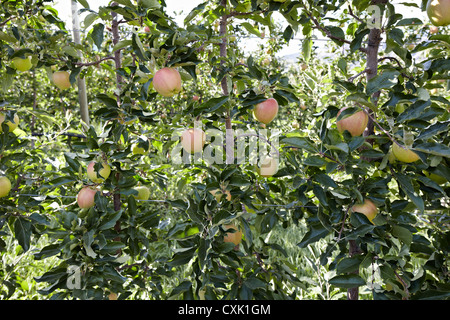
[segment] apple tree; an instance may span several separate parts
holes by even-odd
[[[449,39],[443,26],[431,34],[428,20],[404,18],[398,6],[386,0],[343,2],[331,0],[310,1],[222,0],[200,2],[186,17],[182,27],[167,13],[166,1],[116,0],[94,11],[86,0],[78,1],[85,31],[78,45],[54,9],[42,1],[3,2],[0,17],[2,107],[9,121],[19,112],[19,129],[11,133],[3,123],[1,170],[13,182],[9,195],[0,199],[1,255],[6,257],[13,241],[19,243],[22,256],[31,252],[36,263],[55,258],[53,266],[33,278],[41,286],[37,293],[56,299],[296,299],[303,297],[393,299],[448,299],[448,271],[449,225],[448,182],[450,178],[448,124]],[[207,132],[202,153],[183,153],[181,133],[192,126]],[[274,55],[295,37],[302,37],[300,62],[287,67]],[[166,68],[178,71],[182,88],[161,94],[156,71]],[[277,104],[277,117],[262,124],[253,115],[254,106],[273,97]],[[86,79],[90,121],[81,120],[75,83],[80,78]],[[0,270],[3,278],[0,294],[9,298],[21,284],[13,279],[14,266],[8,265]],[[287,247],[292,230],[304,230],[295,236],[297,249],[316,273],[311,277],[306,263],[299,264]],[[248,38],[267,39],[264,50],[248,55],[241,50]],[[326,64],[317,57],[316,36],[327,39],[332,54]],[[57,89],[51,75],[58,70],[70,72],[71,89]],[[94,187],[93,202],[80,208],[78,193],[85,186]],[[332,291],[323,296],[311,294],[320,289],[305,278],[320,277]],[[263,174],[264,154],[277,159],[274,172]],[[30,56],[32,66],[16,66],[12,60]],[[426,1],[409,5],[425,12]],[[86,171],[90,168],[102,179],[93,179]],[[363,122],[363,133],[351,130]],[[110,168],[106,175],[102,162]]]

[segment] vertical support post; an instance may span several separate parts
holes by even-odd
[[[78,95],[79,99],[81,119],[89,126],[90,122],[89,117],[88,103],[87,96],[85,79],[78,76],[77,79]],[[80,24],[79,24],[77,4],[76,0],[71,0],[72,25],[73,29],[73,36],[75,44],[81,44],[80,33]],[[80,51],[79,54],[80,56]]]

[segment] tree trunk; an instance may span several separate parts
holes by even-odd
[[[379,46],[382,39],[381,34],[382,30],[373,27],[370,31],[368,39],[368,44],[366,54],[367,59],[366,66],[366,78],[367,82],[373,78],[377,75],[378,63]],[[366,137],[370,136],[374,134],[374,121],[370,118],[375,118],[376,116],[373,110],[368,110],[370,115],[366,131],[364,132],[363,136]],[[349,253],[350,257],[361,253],[360,249],[355,240],[349,240]],[[347,295],[348,300],[358,300],[359,296],[359,287],[347,289]],[[380,94],[379,90],[372,95],[372,102],[377,105]],[[388,1],[384,0],[372,0],[372,5],[384,4]],[[371,139],[367,141],[372,144],[373,142]],[[355,271],[355,275],[359,273],[358,271]]]

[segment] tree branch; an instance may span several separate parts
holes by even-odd
[[[110,56],[103,58],[97,61],[87,63],[77,62],[74,64],[81,67],[86,66],[98,65],[99,64],[103,61],[108,60],[115,60],[115,57]]]

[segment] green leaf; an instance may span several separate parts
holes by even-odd
[[[365,285],[366,281],[358,275],[354,274],[350,274],[346,275],[339,275],[334,277],[329,280],[329,283],[337,287],[346,288],[353,288]]]
[[[127,39],[129,40],[122,40],[116,43],[116,45],[112,48],[112,52],[114,52],[129,46],[132,46],[133,42],[134,41]]]
[[[383,73],[379,74],[373,78],[368,81],[366,89],[366,94],[370,96],[374,93],[383,89],[387,89],[391,88],[397,84],[397,79],[400,74],[400,72],[396,70],[390,69],[386,70],[384,70]]]
[[[317,151],[315,147],[312,142],[309,141],[308,138],[300,137],[289,137],[282,139],[280,142],[286,145],[295,147],[307,150],[308,151],[313,153]]]
[[[406,121],[415,119],[420,118],[420,117],[423,112],[427,107],[431,106],[431,101],[429,100],[425,101],[421,100],[418,100],[412,104],[402,113],[396,118],[397,122],[401,123]]]
[[[351,273],[358,270],[363,258],[363,256],[357,256],[353,257],[342,258],[337,265],[336,270],[337,274]]]
[[[99,23],[95,25],[94,26],[90,35],[90,36],[94,42],[94,43],[99,51],[100,51],[104,36],[104,30],[105,26],[103,24]]]
[[[15,239],[17,240],[24,251],[25,252],[29,250],[30,246],[31,238],[32,224],[28,219],[21,217],[19,217],[15,220],[14,225],[14,229]]]
[[[296,244],[301,248],[305,248],[308,245],[317,241],[325,237],[329,234],[329,230],[328,230],[320,223],[317,223],[309,225],[309,229],[300,242],[300,243]]]
[[[409,246],[411,244],[413,236],[411,232],[407,229],[403,227],[396,225],[394,225],[392,229],[392,234],[401,241]]]
[[[398,182],[401,188],[413,202],[421,212],[423,212],[425,208],[424,202],[422,198],[416,193],[412,184],[412,179],[408,176],[401,174],[394,174],[394,176]]]
[[[82,236],[83,242],[83,246],[85,249],[87,255],[93,258],[96,258],[97,254],[95,253],[91,247],[92,242],[93,244],[94,238],[94,234],[95,230],[91,230],[89,231],[84,233],[83,238]]]
[[[99,227],[99,230],[106,230],[111,228],[115,226],[116,223],[120,218],[122,214],[122,210],[120,210],[118,211],[113,213],[105,216],[104,217]]]
[[[439,156],[450,158],[450,147],[449,147],[445,145],[434,142],[429,142],[427,143],[423,143],[416,146],[412,149],[422,152]]]

